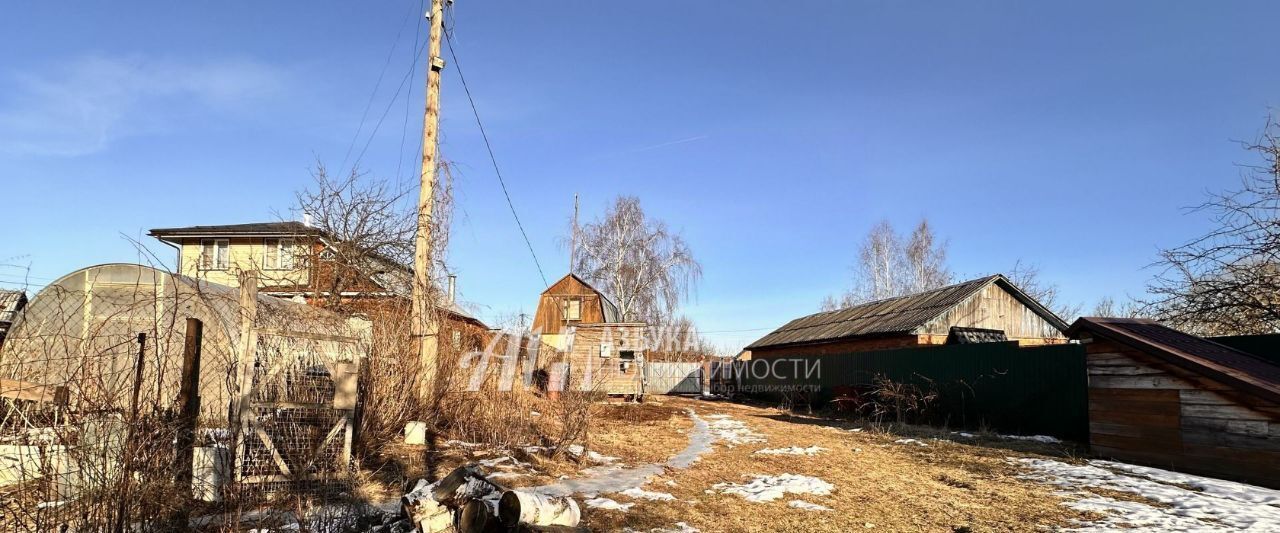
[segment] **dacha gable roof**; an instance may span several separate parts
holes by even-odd
[[[541,294],[549,294],[558,286],[568,280],[573,280],[595,293],[600,297],[602,303],[604,320],[605,323],[616,323],[620,322],[620,314],[617,306],[611,301],[609,297],[582,278],[571,272],[547,287]]]
[[[980,292],[991,284],[997,284],[1060,331],[1067,330],[1067,324],[1053,313],[1014,285],[1002,275],[996,274],[924,292],[870,302],[838,310],[817,313],[796,319],[747,346],[747,350],[786,345],[818,343],[868,336],[915,333],[926,324]]]
[[[1280,367],[1264,359],[1207,339],[1179,331],[1149,319],[1107,318],[1085,317],[1077,320],[1066,332],[1070,338],[1079,339],[1089,333],[1110,340],[1151,355],[1173,365],[1272,401],[1280,402]]]

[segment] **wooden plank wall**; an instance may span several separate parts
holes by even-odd
[[[1125,461],[1280,487],[1280,406],[1236,391],[1225,384],[1199,376],[1144,353],[1101,338],[1087,345],[1087,364],[1089,375],[1090,444],[1096,454]]]
[[[641,394],[643,390],[643,371],[639,360],[625,371],[621,371],[618,352],[622,350],[634,350],[639,358],[644,356],[643,347],[644,326],[639,324],[613,324],[597,326],[580,327],[575,330],[573,342],[567,355],[572,377],[571,387],[576,390],[580,390],[580,385],[585,379],[586,369],[591,368],[591,387],[611,395],[628,395]],[[600,357],[600,345],[607,342],[612,345],[611,357]]]
[[[918,333],[942,336],[944,340],[952,326],[971,327],[1002,330],[1010,340],[1027,339],[1036,339],[1043,343],[1043,339],[1053,339],[1057,342],[1065,342],[1065,335],[1033,310],[1025,305],[997,283],[993,283],[925,325]]]
[[[581,298],[581,323],[600,323],[605,321],[603,306],[599,293],[570,276],[566,276],[542,293],[535,314],[532,327],[544,334],[561,334],[566,328],[562,315],[561,302],[567,298]]]

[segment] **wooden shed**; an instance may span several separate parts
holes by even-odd
[[[1095,454],[1125,461],[1276,487],[1280,487],[1280,366],[1244,352],[1143,319],[1081,318],[1072,325],[1067,334],[1086,345],[1089,389],[1090,444]]]
[[[563,354],[571,379],[568,387],[579,390],[590,390],[612,395],[640,397],[645,393],[644,369],[645,363],[644,340],[646,325],[642,323],[596,323],[576,325],[573,329],[570,341]]]
[[[1000,337],[1026,345],[1057,344],[1067,342],[1063,333],[1068,324],[1001,275],[993,275],[921,293],[870,302],[839,310],[817,313],[793,320],[746,347],[753,357],[821,355],[946,344],[950,342],[968,342],[977,337]]]

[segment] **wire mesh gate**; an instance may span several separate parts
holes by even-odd
[[[358,364],[357,338],[275,330],[255,330],[256,349],[247,402],[239,415],[240,431],[235,478],[242,483],[263,484],[269,489],[284,483],[298,484],[329,481],[346,474],[350,464],[357,390]]]

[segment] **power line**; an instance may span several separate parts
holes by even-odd
[[[417,61],[414,60],[413,67],[402,79],[395,93],[382,113],[378,121],[373,128],[367,141],[353,164],[353,169],[358,166],[364,155],[372,143],[377,132],[378,131],[396,102],[400,93],[405,87],[416,67]],[[425,42],[415,50],[415,58],[420,55],[422,50],[428,43]]]
[[[404,154],[406,137],[409,129],[409,120],[411,112],[411,106],[413,90],[406,91],[405,109],[405,113],[402,126],[402,132],[396,170],[396,182],[398,186],[401,183],[402,169],[405,158]],[[421,37],[421,30],[422,24],[416,24],[415,29],[414,46],[415,50],[418,48]],[[410,69],[410,78],[414,76],[419,58],[419,55],[415,53],[412,59]],[[419,12],[422,12],[425,7],[423,0],[419,0]],[[421,146],[417,152],[421,153]]]
[[[398,30],[379,75],[362,114],[360,122],[356,131],[353,136],[339,169],[340,171],[344,169],[348,161],[367,119],[368,115],[384,77],[391,62],[395,51],[398,47],[405,25],[413,15],[412,10],[405,18]],[[417,54],[415,54],[415,64]],[[415,25],[416,28],[421,25]]]
[[[506,200],[507,204],[532,257],[539,274],[545,286],[549,285],[545,275],[529,238],[518,215],[502,175],[489,139],[478,112],[477,108],[464,76],[453,46],[452,32],[446,30],[445,35],[451,57],[476,121],[478,127],[492,163],[492,165]]]

